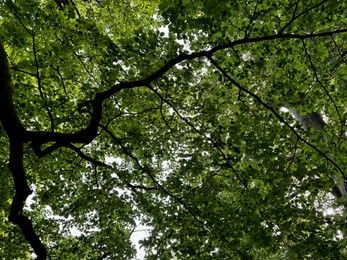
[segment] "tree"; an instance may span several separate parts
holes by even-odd
[[[1,3],[0,93],[1,199],[0,256],[8,259],[29,258],[33,252],[40,259],[74,259],[82,256],[89,259],[129,259],[136,254],[129,238],[139,222],[151,228],[150,234],[142,243],[146,250],[148,259],[346,259],[346,215],[343,207],[344,203],[346,158],[346,103],[347,3],[339,0],[275,1],[180,0],[66,1],[8,1]]]

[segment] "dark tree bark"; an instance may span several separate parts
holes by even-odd
[[[12,95],[12,84],[7,57],[3,44],[0,42],[0,121],[6,132],[9,139],[10,151],[9,158],[9,167],[14,181],[15,189],[15,194],[11,206],[9,221],[17,225],[21,228],[23,234],[34,250],[39,259],[46,259],[47,255],[46,249],[35,232],[31,222],[27,217],[23,215],[23,209],[26,199],[32,192],[27,182],[23,162],[23,147],[25,140],[26,132],[17,115],[13,104]]]

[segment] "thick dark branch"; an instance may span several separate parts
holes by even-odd
[[[27,181],[23,164],[23,140],[22,138],[25,133],[25,130],[16,114],[12,100],[12,85],[6,53],[2,44],[0,42],[0,120],[9,138],[10,145],[9,168],[13,177],[15,189],[15,194],[11,206],[9,221],[18,225],[21,229],[24,236],[31,246],[37,255],[39,259],[46,259],[47,252],[34,230],[31,222],[27,217],[23,215],[23,208],[27,197],[31,194],[31,190],[27,182]]]
[[[182,54],[171,60],[151,75],[141,80],[129,82],[123,82],[115,85],[106,91],[96,94],[95,98],[87,103],[92,106],[91,120],[86,128],[74,133],[60,133],[40,131],[36,132],[25,130],[17,116],[12,102],[11,81],[6,54],[2,45],[0,43],[0,120],[6,132],[9,137],[11,150],[10,157],[10,167],[15,183],[16,193],[11,208],[10,221],[19,225],[22,230],[24,235],[33,248],[40,259],[46,259],[46,250],[35,233],[30,220],[22,214],[24,203],[31,191],[27,183],[23,166],[23,154],[22,147],[23,143],[31,141],[36,153],[40,156],[46,155],[59,148],[74,143],[89,143],[98,135],[98,129],[102,116],[102,112],[103,102],[121,90],[143,86],[147,86],[154,81],[159,78],[176,65],[181,62],[203,57],[208,57],[216,67],[227,79],[241,90],[247,93],[269,110],[282,122],[293,131],[295,135],[307,145],[311,147],[325,158],[337,168],[345,178],[344,172],[339,166],[316,147],[301,137],[292,126],[291,126],[271,107],[262,101],[258,96],[244,88],[229,76],[211,57],[215,52],[243,44],[282,39],[299,39],[301,40],[310,38],[331,36],[335,34],[347,32],[347,28],[335,31],[304,35],[294,34],[281,34],[252,38],[241,39],[214,47],[208,51],[203,51],[190,54]],[[133,159],[141,170],[145,171],[152,180],[163,192],[186,208],[196,221],[200,223],[212,233],[226,242],[230,242],[224,238],[222,238],[207,226],[204,222],[197,218],[190,208],[181,200],[166,190],[154,177],[146,168],[142,166],[137,158],[127,150],[125,146],[121,144],[117,138],[114,138],[128,156]],[[54,144],[42,151],[40,146],[53,141]],[[236,249],[240,255],[246,258],[244,254]],[[28,29],[28,33],[33,34]],[[39,80],[39,74],[37,76]]]
[[[102,115],[102,106],[104,101],[124,89],[128,89],[143,86],[148,86],[154,81],[162,76],[173,67],[181,62],[195,59],[203,57],[211,57],[215,52],[233,47],[242,44],[276,40],[279,39],[302,39],[331,36],[335,34],[347,32],[347,29],[342,29],[329,32],[302,35],[298,34],[286,34],[265,36],[253,38],[247,38],[238,40],[217,46],[207,51],[203,51],[190,54],[183,53],[167,62],[165,65],[149,76],[141,80],[126,82],[122,82],[115,85],[109,89],[101,93],[97,93],[94,99],[87,101],[78,108],[82,111],[84,105],[91,105],[93,110],[91,120],[87,128],[81,130],[75,133],[56,133],[40,131],[38,132],[27,132],[25,136],[25,141],[33,141],[38,148],[43,144],[50,142],[56,142],[55,147],[60,147],[64,146],[63,143],[82,143],[86,144],[92,141],[97,136],[98,128]],[[45,155],[57,149],[47,149],[41,154]]]
[[[91,120],[89,124],[86,128],[81,130],[74,133],[61,133],[41,131],[27,131],[23,137],[26,142],[32,141],[33,146],[35,151],[37,155],[41,157],[46,155],[52,152],[61,147],[65,146],[70,143],[80,143],[87,144],[91,142],[97,136],[98,132],[98,125],[101,119],[102,115],[102,106],[104,99],[99,98],[100,94],[96,94],[96,96],[92,103],[93,111]],[[42,151],[40,148],[41,145],[50,142],[54,142],[56,143]]]
[[[346,33],[347,29],[342,29],[329,32],[318,33],[314,34],[307,34],[303,35],[299,34],[279,34],[259,37],[251,38],[246,38],[238,40],[228,43],[219,45],[207,51],[204,51],[188,54],[183,53],[167,62],[164,66],[149,76],[144,79],[136,81],[128,82],[123,82],[115,85],[111,88],[99,94],[99,96],[102,100],[108,98],[123,89],[132,88],[142,86],[147,86],[155,80],[162,76],[173,67],[183,61],[191,60],[203,57],[208,57],[212,56],[215,52],[233,47],[239,45],[258,42],[269,41],[280,39],[304,39],[321,37],[325,37],[341,33]]]
[[[0,120],[8,136],[21,136],[24,134],[25,130],[20,121],[16,113],[15,109],[13,105],[12,96],[12,84],[10,75],[9,71],[9,67],[7,59],[7,55],[5,51],[2,43],[0,43]]]
[[[32,223],[29,218],[23,215],[23,209],[27,198],[32,192],[27,182],[24,169],[23,162],[23,147],[22,143],[15,140],[10,140],[10,159],[9,168],[12,174],[14,180],[15,188],[15,195],[12,202],[11,207],[9,218],[9,221],[19,226],[20,227],[25,238],[29,243],[38,257],[37,259],[46,259],[47,253],[46,249],[35,232]]]

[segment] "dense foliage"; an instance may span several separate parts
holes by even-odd
[[[137,255],[129,237],[140,222],[151,230],[142,243],[149,259],[347,259],[345,197],[335,189],[345,178],[346,161],[347,77],[346,63],[347,45],[347,2],[340,0],[257,0],[123,0],[119,1],[105,0],[3,0],[0,6],[0,41],[3,46],[0,55],[0,163],[1,185],[0,259],[28,259],[35,253],[41,259],[102,259],[130,259]],[[313,114],[324,120],[320,130],[300,119]]]

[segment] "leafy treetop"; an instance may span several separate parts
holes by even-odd
[[[337,186],[344,181],[346,165],[346,105],[347,3],[339,0],[255,1],[128,0],[62,1],[4,0],[0,5],[0,121],[0,144],[3,148],[0,156],[1,192],[0,257],[10,259],[29,258],[34,252],[39,259],[74,259],[82,256],[88,259],[131,259],[136,253],[130,238],[139,222],[150,227],[149,236],[142,241],[148,259],[346,259],[346,215],[343,209],[345,199]],[[300,118],[317,118],[320,128],[295,119],[292,112]]]

